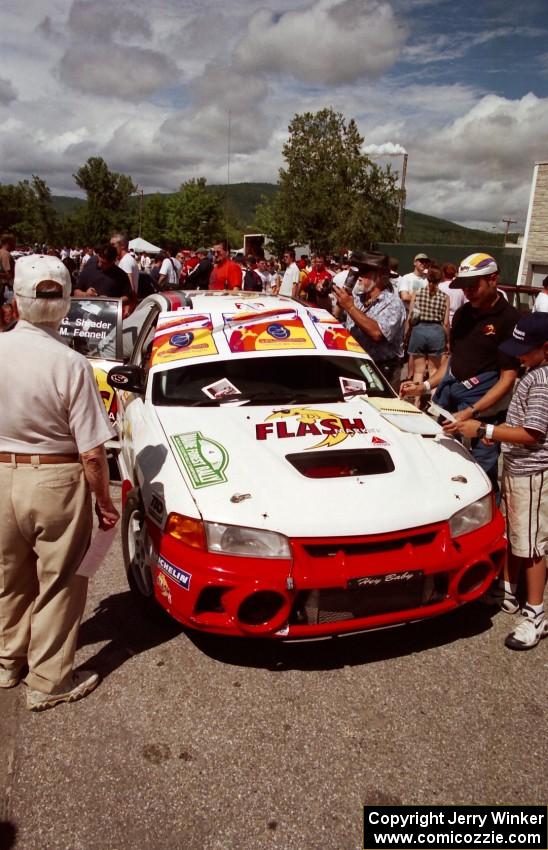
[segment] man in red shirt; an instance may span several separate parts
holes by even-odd
[[[331,303],[329,297],[329,293],[331,289],[332,275],[326,266],[325,261],[325,256],[322,254],[317,254],[314,260],[314,264],[311,271],[308,275],[306,289],[309,302],[329,310],[331,309]]]
[[[232,289],[240,289],[242,282],[242,272],[241,267],[230,259],[227,241],[224,240],[213,246],[213,260],[214,266],[209,279],[209,289],[217,290]]]

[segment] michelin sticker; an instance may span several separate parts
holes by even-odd
[[[173,436],[171,440],[190,478],[193,487],[197,489],[227,482],[225,471],[228,465],[228,453],[222,445],[209,438],[204,437],[200,432],[190,432]]]
[[[177,584],[187,591],[190,589],[191,578],[191,574],[179,568],[167,561],[161,556],[158,557],[158,567]]]

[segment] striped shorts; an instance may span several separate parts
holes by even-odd
[[[506,517],[507,535],[513,554],[519,557],[537,559],[548,553],[548,470],[529,476],[515,476],[503,471],[502,480],[502,495],[501,508]]]

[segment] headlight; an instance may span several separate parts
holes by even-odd
[[[488,494],[455,514],[449,519],[450,528],[452,537],[457,537],[478,529],[491,521],[493,517],[493,502],[492,495]]]
[[[207,547],[210,552],[248,557],[286,559],[291,557],[291,551],[288,538],[276,532],[252,528],[228,525],[212,522],[204,522],[207,541]]]

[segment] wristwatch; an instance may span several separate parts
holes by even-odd
[[[483,439],[486,435],[486,428],[483,424],[478,427],[476,434],[476,438],[481,439]]]

